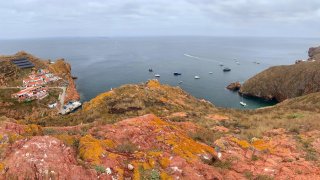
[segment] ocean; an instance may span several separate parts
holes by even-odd
[[[58,58],[65,58],[72,66],[72,73],[79,78],[76,80],[78,89],[81,95],[81,101],[88,101],[101,93],[125,84],[145,82],[149,79],[155,79],[154,74],[160,74],[159,82],[180,87],[195,97],[208,100],[218,107],[243,108],[238,102],[243,101],[249,105],[244,109],[253,109],[272,105],[276,103],[252,98],[242,98],[235,92],[228,91],[225,87],[232,82],[238,81],[243,82],[254,75],[272,66],[292,64],[298,59],[307,59],[308,47],[320,45],[320,39],[308,38],[288,38],[224,37],[103,37],[90,37],[86,38],[53,38],[31,39],[0,40],[0,54],[13,54],[18,51],[23,50],[41,58],[54,60]],[[220,64],[230,68],[231,72],[224,72]],[[172,72],[181,72],[182,76],[174,76]],[[153,72],[148,72],[149,68],[153,68]],[[193,77],[199,76],[200,80]]]

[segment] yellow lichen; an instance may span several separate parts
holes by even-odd
[[[151,168],[154,168],[156,164],[156,163],[155,159],[151,158],[150,159],[149,157],[148,162]]]
[[[161,180],[172,180],[173,178],[169,176],[166,172],[161,172],[160,175]]]
[[[140,180],[141,179],[139,167],[141,166],[141,164],[137,162],[132,162],[132,163],[134,167],[133,179],[136,180]]]
[[[83,105],[83,109],[84,111],[88,111],[92,109],[96,109],[101,103],[102,105],[102,103],[106,97],[110,97],[113,93],[113,91],[110,91],[100,94],[96,97],[90,101],[86,103]]]
[[[160,84],[158,80],[149,80],[147,83],[147,87],[152,88],[159,88],[160,86]]]
[[[259,151],[267,151],[265,150],[269,151],[272,151],[272,149],[269,143],[263,140],[259,139],[253,139],[251,145],[252,143],[253,148]]]
[[[25,135],[28,136],[32,136],[43,135],[43,131],[41,127],[41,126],[35,124],[31,124],[25,127]]]
[[[170,162],[169,158],[165,157],[163,159],[162,157],[159,161],[160,164],[163,169],[164,167],[164,169],[168,167],[170,163]]]
[[[151,122],[158,128],[154,131],[159,132],[164,128],[168,128],[177,130],[178,132],[174,133],[166,134],[158,136],[156,140],[161,141],[168,145],[172,146],[172,152],[176,154],[185,159],[188,161],[190,161],[196,158],[198,158],[198,155],[201,154],[206,153],[215,154],[215,152],[213,148],[209,146],[199,143],[191,139],[185,134],[181,132],[179,132],[179,128],[175,127],[174,125],[170,125],[170,124],[158,118],[153,118],[155,119]]]
[[[65,144],[70,146],[74,145],[74,143],[76,140],[77,139],[73,136],[71,136],[67,134],[61,134],[53,136],[60,140],[64,142]]]
[[[152,169],[151,165],[147,162],[143,162],[142,166],[143,168],[143,169],[147,170]]]
[[[12,133],[10,134],[9,135],[9,143],[11,144],[18,140],[22,139],[24,137],[18,134]]]
[[[90,135],[86,135],[80,139],[79,150],[79,154],[82,159],[86,161],[88,161],[94,164],[99,164],[101,160],[100,159],[101,156],[104,151],[101,145],[101,142]]]
[[[0,171],[1,173],[4,169],[5,165],[2,163],[0,163]]]
[[[240,140],[236,138],[232,138],[231,140],[236,143],[241,147],[245,149],[249,148],[250,147],[250,143],[248,143],[248,142],[244,140]]]
[[[102,140],[101,143],[103,147],[110,148],[114,148],[115,147],[115,143],[111,140],[107,139],[106,140]]]
[[[109,153],[108,156],[108,158],[113,159],[117,159],[115,158],[119,157],[119,155],[114,153]]]
[[[115,169],[118,175],[119,180],[123,180],[124,178],[123,179],[124,175],[124,170],[118,167],[115,168]]]

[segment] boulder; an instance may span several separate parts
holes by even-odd
[[[232,91],[236,91],[240,90],[241,86],[240,82],[234,82],[230,84],[229,84],[226,88]]]

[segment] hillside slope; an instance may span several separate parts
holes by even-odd
[[[280,66],[272,67],[256,75],[245,82],[241,88],[239,92],[244,95],[248,96],[252,96],[266,99],[270,100],[275,99],[280,102],[286,100],[284,99],[292,98],[320,91],[320,64],[319,60],[314,62],[308,62],[285,66]]]

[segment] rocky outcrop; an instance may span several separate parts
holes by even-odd
[[[241,86],[240,82],[234,82],[230,84],[229,84],[226,88],[232,91],[236,91],[240,90]]]
[[[239,92],[244,95],[257,97],[269,100],[274,99],[280,102],[285,100],[289,98],[292,98],[320,91],[320,64],[319,60],[314,62],[309,62],[286,66],[280,66],[272,67],[256,75],[245,82],[242,86]]]
[[[312,47],[310,48],[309,49],[308,53],[309,57],[309,60],[320,60],[320,47]]]
[[[240,175],[241,174],[245,175],[248,179],[256,177],[257,179],[261,178],[268,179],[316,179],[320,178],[320,168],[313,162],[305,159],[306,156],[304,151],[302,151],[298,148],[301,142],[295,140],[294,136],[290,135],[283,129],[276,129],[265,133],[265,137],[259,138],[253,138],[250,142],[233,137],[227,137],[219,139],[215,142],[220,148],[222,154],[221,159],[226,161],[231,159],[230,170],[226,173],[225,177],[231,177],[236,174]]]
[[[66,84],[68,85],[67,87],[65,101],[66,102],[74,100],[79,100],[80,98],[80,96],[76,88],[76,85],[71,73],[71,67],[69,63],[68,63],[63,59],[58,59],[60,60],[56,60],[55,63],[50,65],[49,68],[50,70],[61,77],[67,81]]]
[[[8,179],[52,179],[50,178],[59,179],[96,179],[97,177],[95,170],[88,170],[81,166],[77,165],[77,162],[75,158],[75,152],[70,147],[66,147],[61,141],[55,138],[46,136],[37,136],[27,140],[21,140],[15,143],[11,148],[6,157],[2,162],[4,165],[4,170],[2,176]]]

